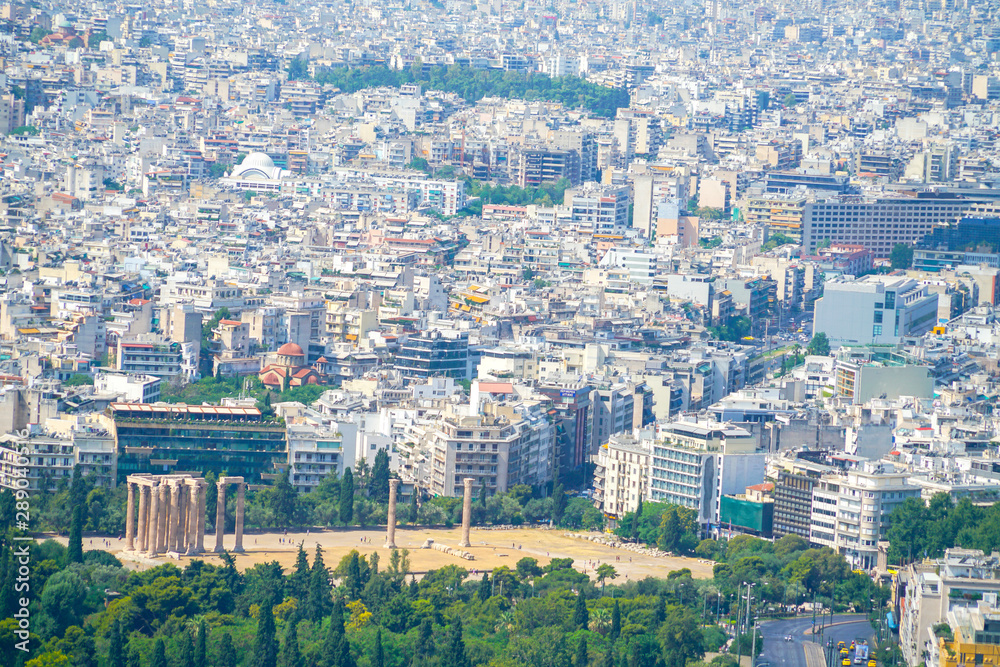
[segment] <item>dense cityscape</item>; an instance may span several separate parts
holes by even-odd
[[[995,0],[809,0],[799,3],[479,0],[64,3],[37,0],[0,6],[0,666],[26,667],[981,667],[1000,663],[1000,280],[1000,3]]]

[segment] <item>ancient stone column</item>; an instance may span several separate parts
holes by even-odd
[[[145,551],[147,546],[147,518],[149,499],[149,487],[140,484],[139,490],[138,525],[137,531],[138,537],[138,550],[141,552]]]
[[[460,547],[467,548],[471,546],[470,537],[470,531],[472,504],[472,490],[473,478],[464,478],[464,491],[462,521],[462,540],[459,545]]]
[[[389,496],[388,503],[386,547],[392,549],[397,548],[394,539],[395,535],[396,521],[397,491],[399,484],[399,479],[389,479]]]
[[[226,483],[219,481],[217,484],[217,510],[215,523],[216,539],[215,552],[222,552],[224,549],[223,543],[225,514],[226,492]]]
[[[198,513],[199,502],[198,495],[198,487],[195,483],[189,486],[189,497],[187,503],[188,510],[187,515],[188,522],[187,527],[187,531],[186,549],[184,553],[188,555],[193,555],[197,552]]]
[[[135,486],[132,482],[127,482],[127,506],[126,529],[126,551],[133,551],[135,547],[134,543],[135,533],[135,498],[134,496]]]
[[[161,483],[159,491],[160,498],[158,522],[158,534],[157,553],[165,553],[167,549],[167,531],[169,503],[169,487]]]
[[[179,553],[184,553],[186,549],[186,536],[188,499],[183,483],[179,487],[177,524],[176,535],[174,550]]]
[[[245,495],[245,483],[241,480],[237,486],[237,499],[235,525],[235,531],[236,537],[235,541],[234,552],[243,552],[243,537],[244,517]]]
[[[167,551],[176,551],[177,529],[177,522],[180,504],[180,489],[177,482],[170,482],[170,511],[168,521]]]
[[[204,542],[206,523],[206,494],[207,486],[203,480],[199,480],[197,487],[199,500],[198,502],[197,517],[198,521],[196,549],[199,554],[205,552]]]
[[[159,542],[159,533],[158,535],[160,513],[159,509],[160,499],[160,488],[153,486],[150,491],[149,516],[147,523],[147,529],[148,535],[146,549],[148,555],[153,556],[157,554]]]

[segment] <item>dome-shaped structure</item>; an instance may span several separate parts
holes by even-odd
[[[253,179],[276,180],[280,179],[283,170],[275,165],[273,161],[267,154],[260,152],[255,152],[248,155],[244,159],[233,171],[232,178],[248,178]]]
[[[277,354],[281,356],[305,356],[303,349],[295,343],[290,342],[284,344],[277,350]]]
[[[258,152],[248,154],[241,163],[239,167],[254,167],[268,170],[274,168],[274,162],[267,154]]]

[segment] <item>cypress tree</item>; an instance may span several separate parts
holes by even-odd
[[[181,643],[181,657],[180,661],[181,667],[194,667],[194,644],[192,636],[189,631],[184,631]]]
[[[491,597],[491,587],[488,573],[484,573],[478,591],[478,596],[481,601],[485,601]]]
[[[409,515],[408,519],[411,524],[415,524],[418,519],[418,511],[417,492],[415,488],[411,494],[410,502],[409,507]]]
[[[321,547],[317,546],[316,553],[310,575],[308,596],[306,605],[308,618],[318,624],[328,612],[331,606],[331,598],[332,590],[328,571],[323,560]]]
[[[434,655],[435,649],[433,638],[433,625],[431,619],[425,617],[419,627],[418,634],[414,648],[414,656],[411,664],[422,664],[428,658]]]
[[[298,618],[294,613],[288,622],[279,660],[279,667],[304,667],[305,662],[300,650],[297,631]]]
[[[451,626],[447,643],[448,649],[441,659],[441,667],[470,667],[468,659],[465,652],[465,647],[463,633],[463,629],[461,619],[456,617]]]
[[[619,603],[617,599],[616,599],[613,606],[611,629],[609,637],[613,641],[617,640],[620,635],[621,629],[621,616]]]
[[[216,662],[216,667],[236,667],[238,662],[238,657],[236,654],[233,644],[232,636],[229,631],[225,631],[222,635],[220,639],[218,656]]]
[[[553,489],[552,518],[552,523],[556,525],[560,525],[566,505],[566,499],[563,485],[561,483],[555,485]]]
[[[378,503],[388,503],[390,474],[389,465],[389,457],[386,450],[381,449],[376,453],[371,475],[371,482],[369,486],[369,495]]]
[[[344,583],[350,598],[355,600],[359,597],[361,586],[360,557],[357,551],[353,551],[349,561]]]
[[[125,658],[120,618],[116,618],[112,626],[109,641],[108,667],[125,667]]]
[[[336,667],[356,667],[350,652],[350,645],[346,636],[342,636],[340,639],[339,648],[337,653],[338,657]]]
[[[335,610],[332,616],[323,640],[321,657],[320,662],[321,667],[337,667],[339,660],[340,643],[343,638],[344,630],[342,616]]]
[[[384,667],[384,660],[381,628],[379,628],[376,635],[375,652],[372,662],[372,667]]]
[[[615,667],[614,654],[614,648],[615,644],[613,642],[608,648],[604,655],[602,667]]]
[[[289,580],[290,594],[304,604],[308,594],[311,574],[307,556],[302,543],[300,543],[293,572],[289,576]]]
[[[83,516],[84,508],[83,504],[77,504],[74,508],[68,544],[68,560],[72,563],[83,563],[83,558],[82,532],[83,524]]]
[[[581,635],[579,640],[574,658],[574,667],[587,667],[588,663],[588,649],[585,635]]]
[[[339,514],[340,521],[344,524],[350,524],[353,520],[354,490],[355,492],[353,474],[350,468],[346,468],[341,484],[341,488]]]
[[[254,652],[251,661],[251,667],[277,667],[277,659],[278,647],[273,611],[270,605],[266,604],[260,607]]]
[[[583,592],[581,591],[577,596],[576,606],[574,613],[573,622],[577,629],[587,630],[589,624],[589,614],[587,609],[586,602]]]
[[[197,640],[196,644],[194,657],[195,667],[208,667],[207,656],[207,627],[203,618],[199,623]]]
[[[154,644],[149,664],[149,667],[167,667],[167,664],[165,652],[165,645],[162,638],[157,638]]]

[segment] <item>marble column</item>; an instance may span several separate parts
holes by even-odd
[[[147,542],[147,518],[149,498],[149,487],[140,484],[139,490],[138,525],[137,531],[138,539],[138,550],[143,553],[146,550]]]
[[[177,534],[178,536],[176,551],[181,554],[186,553],[187,534],[188,522],[188,492],[186,485],[182,484],[180,488],[180,502],[183,509],[179,517],[178,528]]]
[[[193,555],[197,553],[197,534],[199,522],[198,521],[198,510],[199,505],[198,492],[198,487],[195,483],[188,487],[189,491],[189,495],[187,505],[188,509],[187,516],[188,521],[187,526],[186,555]]]
[[[197,517],[198,521],[196,549],[199,554],[205,551],[204,543],[206,523],[206,494],[207,486],[203,480],[199,480],[197,487],[198,489],[198,504]]]
[[[245,483],[241,480],[237,486],[237,502],[236,507],[235,530],[236,537],[235,541],[234,552],[243,552],[243,536],[244,518],[245,496]]]
[[[226,483],[219,481],[217,484],[217,508],[215,524],[216,538],[215,552],[222,552],[224,549],[223,543],[225,514],[226,492]]]
[[[147,547],[146,551],[148,555],[154,556],[158,553],[159,537],[158,533],[160,512],[159,510],[160,498],[160,487],[152,486],[150,492],[149,515],[147,522]]]
[[[126,528],[126,551],[133,551],[135,547],[134,543],[135,539],[135,498],[134,494],[135,486],[132,482],[127,482],[127,505]]]
[[[160,499],[158,521],[158,536],[157,553],[165,553],[167,549],[167,533],[169,502],[169,487],[161,482],[159,489]]]
[[[178,512],[180,500],[180,488],[178,482],[170,482],[170,512],[168,524],[167,551],[176,551],[177,527]]]
[[[397,491],[399,484],[399,479],[389,479],[389,492],[387,522],[387,534],[385,546],[391,549],[396,549],[395,539],[394,541],[396,524]],[[414,493],[416,488],[414,485]]]
[[[467,548],[471,546],[470,537],[471,513],[472,509],[472,490],[473,478],[463,478],[464,486],[463,509],[462,516],[462,540],[459,545],[460,547]]]

